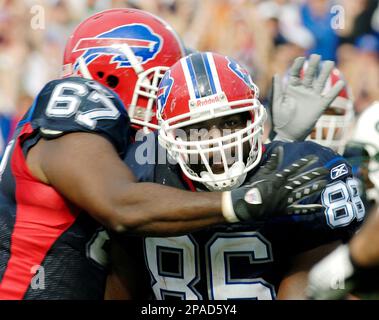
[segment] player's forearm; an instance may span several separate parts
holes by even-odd
[[[351,241],[350,246],[350,253],[354,262],[361,267],[374,267],[379,266],[379,212],[377,211],[372,213],[368,220],[364,224],[361,230],[355,235]]]
[[[50,184],[70,201],[90,214],[101,223],[112,230],[121,232],[150,233],[166,235],[188,232],[217,223],[224,222],[221,206],[221,193],[199,192],[191,192],[152,183],[136,183],[134,176],[115,153],[114,147],[104,138],[95,134],[77,133],[72,133],[51,141],[41,140],[28,154],[28,165],[32,168],[36,167],[42,169],[32,171],[37,176],[39,171],[43,172],[47,179],[39,178],[40,180]],[[35,167],[34,163],[40,164]]]
[[[193,192],[185,191],[152,183],[139,183],[131,185],[127,189],[126,196],[118,203],[117,208],[112,221],[112,229],[119,232],[125,232],[141,234],[160,235],[164,236],[181,234],[197,230],[212,225],[225,222],[222,212],[221,197],[221,193],[199,192]]]

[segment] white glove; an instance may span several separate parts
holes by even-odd
[[[329,91],[322,95],[326,82],[334,66],[334,62],[330,61],[324,61],[320,74],[317,79],[316,77],[320,61],[320,56],[315,54],[310,57],[308,66],[302,80],[300,74],[305,61],[305,57],[300,57],[296,58],[290,70],[289,79],[286,89],[282,87],[282,80],[278,74],[274,75],[273,84],[272,117],[274,131],[278,134],[273,140],[288,141],[302,141],[310,134],[320,116],[336,97],[343,88],[345,84],[343,80],[339,80]]]
[[[311,270],[308,277],[307,296],[312,299],[323,300],[328,300],[343,299],[353,288],[353,282],[347,280],[353,276],[355,269],[352,262],[351,262],[348,245],[341,245],[335,250],[315,265]]]

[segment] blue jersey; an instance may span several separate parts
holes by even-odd
[[[280,216],[266,222],[251,222],[219,225],[178,237],[145,237],[142,241],[136,237],[130,237],[126,246],[133,252],[135,259],[144,263],[150,276],[152,290],[156,299],[180,298],[187,299],[274,299],[282,277],[288,271],[292,258],[301,253],[336,240],[345,241],[350,238],[355,229],[364,216],[365,212],[349,167],[345,160],[331,150],[311,142],[286,143],[275,142],[266,146],[260,165],[264,164],[270,156],[274,147],[280,144],[284,147],[283,168],[308,154],[317,154],[319,158],[314,167],[324,166],[330,169],[329,183],[321,193],[306,199],[304,203],[322,203],[323,209],[316,213],[304,215]],[[125,160],[140,181],[150,181],[185,189],[189,189],[177,165],[162,164],[140,165],[135,160],[136,151],[141,156],[140,145],[134,144],[130,149]],[[247,180],[256,173],[254,169],[248,175]]]
[[[11,141],[7,147],[1,164],[0,203],[0,299],[103,299],[107,274],[101,250],[106,239],[106,235],[100,224],[66,199],[51,186],[43,183],[31,175],[25,160],[28,152],[41,138],[54,139],[70,132],[87,132],[101,135],[110,141],[122,157],[125,152],[128,140],[129,120],[121,102],[114,93],[96,82],[79,78],[67,78],[49,82],[41,91],[35,100],[33,105],[19,124]]]

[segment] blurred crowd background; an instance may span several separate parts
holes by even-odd
[[[334,59],[352,89],[355,100],[355,108],[357,115],[379,97],[379,0],[373,0],[128,0],[0,0],[0,126],[2,133],[0,143],[0,155],[4,147],[4,143],[18,119],[32,103],[33,99],[46,82],[60,76],[63,51],[66,40],[77,24],[94,13],[106,9],[118,7],[131,7],[146,10],[158,15],[170,23],[183,39],[187,47],[199,50],[211,50],[234,57],[247,67],[261,90],[261,98],[266,99],[270,89],[272,74],[277,73],[284,74],[294,57],[314,53],[322,54],[323,59]]]

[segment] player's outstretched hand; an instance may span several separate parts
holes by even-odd
[[[345,84],[343,80],[339,80],[330,90],[323,95],[323,90],[327,80],[334,66],[334,62],[330,61],[325,61],[322,65],[319,75],[317,78],[320,60],[320,56],[315,54],[310,56],[308,67],[305,72],[303,77],[301,77],[305,58],[301,57],[296,58],[290,70],[287,86],[283,89],[283,82],[280,76],[276,74],[273,79],[272,119],[274,130],[277,134],[274,140],[287,141],[302,141],[310,134],[320,116],[336,97],[343,88]]]
[[[302,158],[284,169],[280,171],[283,154],[283,147],[279,146],[273,150],[270,160],[256,172],[246,185],[237,189],[223,193],[223,212],[226,219],[230,222],[257,220],[264,220],[274,216],[298,213],[305,214],[317,210],[322,206],[319,204],[310,204],[304,205],[298,203],[313,194],[319,192],[326,186],[327,182],[326,178],[329,173],[327,169],[321,167],[313,169],[309,169],[317,160],[317,156],[313,155]]]

